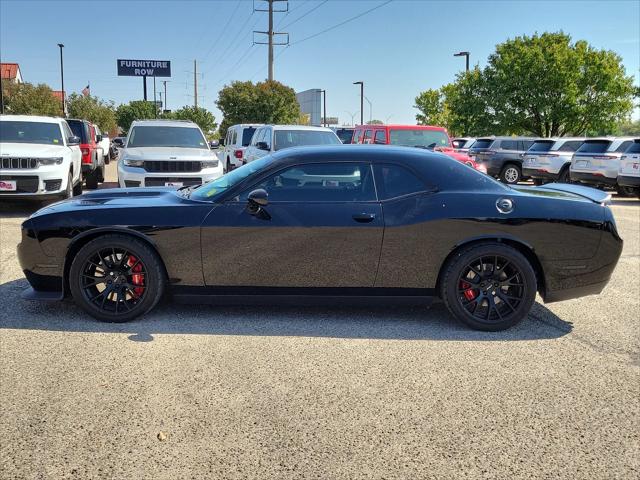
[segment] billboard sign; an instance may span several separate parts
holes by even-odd
[[[171,77],[171,66],[170,61],[142,60],[137,60],[117,59],[117,72],[118,76],[138,76],[143,77],[147,76],[154,77]]]

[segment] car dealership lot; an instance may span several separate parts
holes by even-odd
[[[523,478],[620,478],[636,476],[640,467],[639,455],[640,364],[638,316],[640,306],[640,201],[616,198],[613,209],[625,246],[618,266],[604,294],[545,306],[537,303],[528,319],[513,329],[495,334],[472,331],[453,321],[440,303],[427,310],[419,308],[325,308],[227,307],[163,305],[141,320],[121,325],[97,323],[71,303],[37,304],[21,300],[18,293],[27,286],[15,258],[20,224],[31,209],[0,205],[0,332],[1,472],[9,478],[448,478],[460,477]],[[113,161],[107,179],[113,182]]]

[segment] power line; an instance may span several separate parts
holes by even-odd
[[[290,45],[293,46],[316,37],[327,32],[344,25],[365,15],[386,5],[392,2],[394,0],[388,0],[357,15],[332,26],[314,34],[297,41],[291,43]]]
[[[239,46],[236,42],[242,31],[245,27],[255,12],[252,10],[249,16],[245,20],[241,27],[237,29],[236,34],[231,41],[226,47],[220,56],[222,64],[229,54],[236,51],[238,46]],[[211,69],[207,70],[207,73],[216,67],[220,67],[220,64],[215,64]],[[251,29],[257,23],[258,19],[257,17]],[[230,50],[233,46],[234,48]]]
[[[282,24],[291,14],[302,6],[307,2],[310,0],[300,0],[300,1],[296,3],[294,7],[290,8],[281,19],[276,28],[280,28]]]
[[[320,3],[297,18],[291,22],[285,25],[286,26],[278,27],[285,29],[296,23],[300,20],[319,8],[329,1],[325,0]]]
[[[239,7],[242,2],[238,1],[235,8],[230,16],[227,21],[225,25],[218,36],[216,40],[211,46],[204,57],[203,56],[203,60],[207,58],[210,54],[213,49],[217,44],[224,34],[229,26]]]

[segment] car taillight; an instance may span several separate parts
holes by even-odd
[[[82,163],[89,164],[91,163],[90,150],[89,148],[85,147],[81,147],[82,161]]]
[[[240,159],[244,158],[243,157],[243,151],[241,150],[235,150],[234,153],[235,158]]]

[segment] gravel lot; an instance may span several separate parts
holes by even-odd
[[[640,201],[619,198],[613,209],[626,246],[612,280],[603,295],[544,306],[538,302],[527,320],[510,331],[492,334],[471,331],[452,321],[441,304],[428,309],[246,308],[164,305],[142,320],[122,325],[99,324],[70,303],[39,304],[22,301],[18,293],[26,286],[16,258],[20,224],[30,211],[22,206],[0,204],[0,452],[0,478],[150,478],[159,479],[194,478],[388,478],[637,478],[640,474]]]

